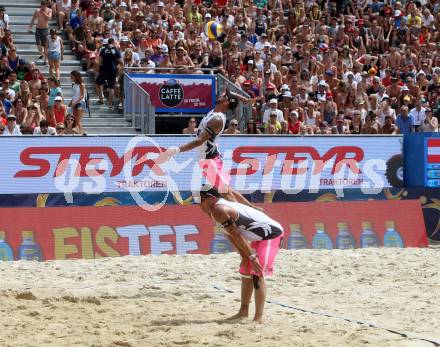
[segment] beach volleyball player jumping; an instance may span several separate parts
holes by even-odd
[[[201,209],[210,216],[213,221],[222,225],[226,236],[240,253],[242,260],[239,272],[242,278],[241,301],[240,312],[231,318],[248,317],[249,306],[254,288],[255,290],[255,312],[254,321],[261,324],[266,296],[266,285],[264,277],[272,275],[275,257],[279,249],[284,232],[282,226],[263,212],[237,202],[232,202],[221,198],[216,188],[204,186],[200,191]]]
[[[250,99],[232,92],[227,89],[218,99],[215,108],[208,113],[200,122],[198,133],[195,139],[179,147],[175,146],[169,148],[158,157],[157,164],[163,163],[180,152],[185,152],[197,148],[199,155],[199,165],[201,168],[204,176],[211,185],[217,188],[222,197],[230,201],[236,201],[254,208],[259,209],[251,203],[240,193],[232,189],[229,185],[230,176],[222,170],[222,158],[218,148],[217,142],[225,127],[226,123],[226,112],[229,110],[235,110],[240,100],[245,103],[253,102]]]

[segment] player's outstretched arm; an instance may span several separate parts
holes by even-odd
[[[208,140],[213,136],[220,133],[223,128],[223,121],[221,117],[213,117],[208,123],[206,129],[202,132],[193,140],[179,147],[176,146],[168,148],[164,155],[168,158],[171,157],[180,152],[184,152],[189,151],[195,148],[200,146]]]

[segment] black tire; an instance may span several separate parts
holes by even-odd
[[[400,188],[404,187],[403,174],[403,157],[400,153],[399,155],[395,155],[388,160],[387,162],[387,166],[385,174],[389,183],[392,187]]]

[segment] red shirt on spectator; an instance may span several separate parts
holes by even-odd
[[[289,133],[295,134],[299,134],[300,127],[301,123],[298,119],[293,125],[291,121],[289,121],[288,126]]]
[[[228,4],[228,0],[215,0],[214,3],[219,7],[224,7]]]

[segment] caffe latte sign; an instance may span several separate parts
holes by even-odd
[[[179,106],[182,102],[184,98],[184,92],[182,87],[176,79],[170,79],[166,81],[162,85],[159,90],[159,98],[162,104],[168,107],[175,107]]]

